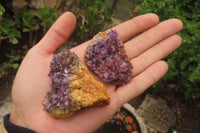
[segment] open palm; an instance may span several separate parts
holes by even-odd
[[[12,91],[13,105],[10,120],[14,124],[29,128],[37,132],[46,133],[80,133],[91,132],[95,130],[99,127],[115,112],[125,103],[140,94],[164,75],[168,68],[166,63],[160,60],[167,55],[180,46],[181,42],[181,38],[175,34],[182,29],[182,23],[176,19],[171,19],[164,22],[160,23],[158,17],[154,14],[147,14],[136,17],[117,26],[112,28],[112,29],[116,30],[124,44],[129,58],[134,67],[133,72],[133,77],[130,83],[115,90],[115,85],[105,84],[106,88],[111,94],[111,103],[104,107],[90,108],[84,109],[65,119],[55,119],[48,115],[43,109],[42,102],[46,94],[50,89],[51,80],[48,76],[50,62],[56,49],[66,41],[74,29],[76,22],[74,15],[70,12],[66,12],[57,20],[39,43],[31,49],[29,51],[23,61],[18,71],[14,82]],[[89,41],[71,49],[71,51],[75,52],[84,63],[84,56],[87,46],[91,42]],[[132,37],[140,33],[142,33],[133,39]]]

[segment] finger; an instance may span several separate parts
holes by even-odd
[[[153,64],[143,72],[137,76],[132,79],[130,83],[124,86],[118,88],[116,92],[115,93],[115,97],[119,98],[117,100],[120,105],[122,105],[127,102],[131,100],[133,98],[139,95],[152,85],[157,81],[167,72],[168,68],[168,66],[166,62],[162,61],[159,61]]]
[[[116,30],[119,35],[120,38],[123,42],[126,41],[135,35],[154,26],[158,24],[159,20],[158,16],[150,13],[151,14],[147,14],[136,17],[123,23],[112,28],[114,30]],[[85,51],[87,47],[90,42],[91,41],[88,41],[84,43],[83,44],[71,49],[74,52],[82,59],[80,60],[84,60],[83,56],[84,58]]]
[[[173,51],[180,46],[182,38],[178,35],[174,35],[164,40],[159,43],[142,54],[135,58],[131,60],[131,62],[133,65],[134,66],[133,71],[133,76],[137,75],[143,71],[152,64],[163,58],[169,54]]]
[[[133,39],[129,41],[125,44],[125,48],[127,52],[128,57],[131,58],[135,57],[139,55],[146,50],[164,39],[167,38],[172,35],[177,33],[178,32],[182,29],[183,25],[181,21],[177,19],[172,19],[165,21],[157,25],[149,30],[145,32]]]
[[[43,38],[38,44],[37,47],[44,51],[45,52],[50,53],[54,53],[60,45],[62,45],[69,37],[73,31],[75,27],[76,23],[76,19],[74,15],[70,12],[67,12],[65,13],[57,19],[57,21],[53,24],[49,30]]]
[[[126,41],[135,35],[148,29],[158,24],[159,23],[159,19],[157,15],[150,13],[142,15],[136,17],[112,28],[113,30],[117,30],[116,31],[119,35],[120,39],[124,42]]]

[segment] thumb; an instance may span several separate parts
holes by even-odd
[[[61,45],[69,38],[73,31],[75,27],[76,23],[76,19],[74,15],[70,12],[66,12],[62,15],[61,15],[51,27],[42,39],[36,46],[43,51],[49,54],[52,53],[54,53],[60,45]]]

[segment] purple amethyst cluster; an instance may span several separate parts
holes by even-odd
[[[54,55],[50,65],[50,69],[49,76],[52,80],[51,89],[47,94],[43,102],[44,109],[53,117],[60,118],[64,118],[70,116],[80,109],[88,107],[103,106],[104,106],[110,103],[110,95],[107,91],[104,85],[100,82],[96,81],[92,74],[91,74],[87,68],[81,61],[76,54],[69,51],[65,51],[65,52]]]
[[[132,69],[133,67],[128,58],[125,51],[124,46],[122,42],[119,38],[117,33],[112,30],[108,32],[101,32],[96,35],[93,39],[91,43],[88,47],[85,57],[86,57],[86,63],[87,65],[90,69],[92,71],[105,81],[105,82],[114,84],[118,86],[121,86],[126,84],[129,83],[132,75]]]
[[[73,53],[69,51],[66,51],[66,52],[55,55],[54,56],[51,62],[50,67],[50,71],[48,76],[52,79],[52,86],[51,84],[52,90],[48,92],[46,97],[44,101],[43,100],[43,105],[46,111],[47,110],[50,114],[55,112],[52,112],[56,109],[58,109],[64,111],[70,111],[70,109],[74,107],[73,99],[71,95],[72,88],[68,85],[70,85],[70,81],[73,80],[74,76],[73,77],[72,70],[78,69],[74,66],[79,66],[79,62],[80,63],[78,56]]]

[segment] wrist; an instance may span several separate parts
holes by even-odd
[[[19,115],[18,116],[14,108],[13,107],[9,117],[9,121],[14,124],[18,126],[25,127],[26,127],[24,123],[20,118]]]
[[[27,128],[17,125],[16,125],[9,120],[10,118],[10,114],[6,114],[8,115],[4,116],[4,120],[3,123],[4,127],[8,133],[35,133],[35,132]]]

